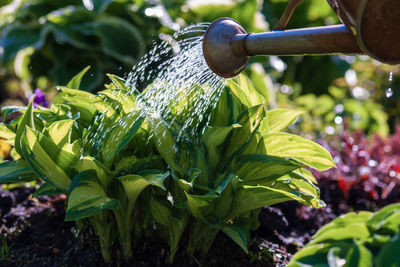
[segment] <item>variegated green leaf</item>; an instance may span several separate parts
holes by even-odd
[[[117,89],[121,89],[126,91],[130,91],[131,89],[130,87],[126,85],[126,81],[123,79],[115,75],[111,74],[107,74],[107,75],[111,80],[113,84],[114,84]]]
[[[77,162],[75,166],[75,168],[78,173],[89,170],[94,170],[96,173],[97,177],[104,189],[107,189],[112,179],[113,175],[113,174],[109,169],[94,158],[89,156],[82,156]]]
[[[12,161],[7,161],[0,164],[0,183],[6,183],[10,182],[11,183],[28,182],[33,181],[37,179],[37,176],[33,170],[26,161],[25,159],[18,159],[20,160]]]
[[[6,140],[10,145],[14,145],[14,141],[16,134],[16,133],[7,127],[8,126],[0,122],[0,138],[2,138]]]
[[[90,66],[87,66],[70,80],[66,86],[67,88],[74,89],[80,89],[80,84],[83,77],[90,68]]]
[[[243,186],[238,192],[236,196],[236,201],[232,215],[238,214],[255,209],[291,200],[295,200],[301,202],[305,202],[294,192],[289,192],[269,187],[263,186]]]
[[[104,141],[102,149],[102,156],[105,162],[111,162],[115,158],[116,154],[120,152],[132,139],[142,126],[145,117],[138,113],[131,113],[121,118],[117,123],[115,127],[111,130]]]
[[[303,111],[298,110],[278,109],[274,109],[269,111],[266,113],[266,118],[265,123],[263,122],[260,127],[260,131],[262,134],[272,132],[277,132],[281,131],[285,129],[296,121],[299,115],[300,115],[305,112]]]
[[[164,180],[169,176],[169,172],[162,173],[162,172],[155,171],[142,175],[144,176],[138,175],[129,175],[116,178],[122,183],[126,195],[130,201],[134,203],[140,194],[146,186],[152,185],[160,188],[166,190],[163,184]]]
[[[73,179],[69,193],[68,201],[68,205],[65,218],[66,221],[78,220],[94,216],[105,209],[115,210],[119,208],[120,204],[118,200],[108,197],[101,184],[94,170],[88,170],[77,174]]]
[[[218,196],[212,193],[210,193],[203,195],[193,195],[186,192],[185,193],[189,209],[192,214],[200,220],[206,220],[206,217],[211,214],[214,207],[213,203],[216,198],[218,198]]]
[[[331,156],[328,151],[318,144],[309,140],[292,134],[284,133],[278,132],[280,133],[273,133],[263,134],[264,143],[267,154],[271,156],[284,157],[291,158],[296,160],[320,171],[328,169],[336,166]]]
[[[221,159],[221,153],[218,147],[226,141],[228,136],[234,128],[241,127],[239,124],[235,124],[225,127],[209,127],[206,129],[202,139],[207,148],[207,154],[208,164],[212,173],[214,172],[217,165]]]
[[[234,241],[247,253],[248,253],[247,242],[247,236],[243,229],[240,227],[234,225],[224,224],[223,226],[222,224],[221,230],[229,237]]]
[[[25,131],[25,126],[28,126],[34,129],[35,129],[33,113],[32,111],[34,98],[33,96],[31,100],[29,103],[25,112],[20,121],[16,132],[15,141],[15,149],[18,154],[22,155],[21,143],[21,139],[23,134]]]
[[[51,124],[48,130],[49,130],[49,135],[50,137],[56,145],[62,146],[65,144],[70,143],[72,131],[72,127],[73,127],[75,121],[73,120],[60,120]]]
[[[59,190],[55,187],[48,183],[44,183],[35,191],[34,196],[52,196],[62,194],[63,192]]]
[[[168,262],[172,262],[172,260],[177,250],[180,239],[185,229],[187,221],[186,217],[180,218],[173,216],[172,211],[172,207],[169,202],[162,202],[157,200],[153,197],[151,197],[149,206],[151,214],[155,220],[157,222],[167,228],[169,232],[169,236],[170,254],[168,258]]]
[[[238,115],[237,122],[241,127],[233,129],[231,138],[225,152],[225,156],[232,156],[235,152],[239,151],[244,148],[244,146],[250,142],[252,136],[258,128],[265,114],[264,109],[262,105],[258,105],[245,110]]]
[[[133,112],[134,111],[136,106],[135,101],[135,99],[122,90],[118,89],[113,89],[115,90],[105,90],[98,93],[101,95],[103,95],[114,101],[116,103],[120,104],[122,109],[123,110],[125,114],[129,114]]]
[[[72,154],[61,149],[49,138],[31,128],[26,127],[26,130],[21,139],[21,144],[24,157],[40,178],[62,190],[68,190],[71,182],[71,178],[74,174],[74,170],[73,167],[78,159],[76,155]]]
[[[77,120],[78,123],[80,123],[88,128],[97,112],[96,108],[94,107],[94,103],[98,102],[100,98],[97,96],[87,92],[78,90],[71,89],[64,87],[59,87],[57,88],[62,91],[56,96],[52,104],[61,104],[69,106],[73,114],[79,114],[79,118]]]
[[[227,85],[232,93],[234,95],[247,107],[251,107],[257,105],[264,104],[264,97],[256,90],[248,79],[247,77],[242,74],[235,78],[227,80]]]
[[[237,169],[236,174],[246,183],[261,183],[266,180],[272,180],[280,177],[294,170],[298,169],[301,165],[295,162],[287,160],[283,158],[276,157],[260,154],[250,154],[242,156],[238,159],[237,164]]]

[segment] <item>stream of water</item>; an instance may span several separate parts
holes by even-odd
[[[194,136],[202,132],[210,119],[210,111],[214,108],[225,85],[225,79],[214,74],[207,65],[204,59],[202,51],[202,40],[209,23],[203,23],[190,26],[157,44],[146,54],[142,58],[125,80],[133,92],[143,91],[137,99],[134,108],[141,111],[146,116],[162,118],[163,122],[170,126],[177,121],[183,127],[177,135],[178,140],[184,133]],[[97,118],[97,122],[100,126],[88,136],[87,141],[91,147],[97,151],[101,149],[103,137],[101,134],[106,126],[102,123],[105,114]],[[125,128],[133,125],[124,125]]]

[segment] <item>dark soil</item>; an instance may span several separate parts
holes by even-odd
[[[3,240],[7,245],[0,243],[0,266],[106,266],[102,258],[97,239],[89,230],[79,234],[74,222],[64,222],[65,210],[65,196],[49,197],[33,197],[34,188],[21,187],[6,191],[0,190],[0,232]],[[319,210],[305,207],[293,202],[289,202],[272,207],[265,207],[260,214],[260,227],[253,235],[249,248],[250,253],[246,254],[243,250],[223,234],[219,234],[206,258],[190,258],[182,253],[177,253],[174,266],[285,266],[296,251],[309,241],[310,237],[320,227],[335,217],[330,207]],[[127,266],[165,266],[166,245],[153,240],[150,244],[147,239],[137,242],[133,259]]]

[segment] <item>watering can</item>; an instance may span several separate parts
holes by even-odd
[[[391,64],[400,64],[400,0],[327,0],[344,24],[289,30],[284,30],[294,10],[302,0],[290,0],[290,1],[275,30],[270,32],[258,33],[247,33],[239,23],[230,18],[221,18],[216,20],[208,27],[203,39],[203,53],[206,61],[211,70],[220,76],[227,78],[236,76],[246,67],[249,56],[262,55],[318,55],[341,54],[366,54],[381,62]]]

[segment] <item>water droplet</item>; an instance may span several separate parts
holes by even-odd
[[[352,89],[352,93],[355,98],[360,100],[364,100],[368,99],[370,95],[368,91],[365,88],[361,87],[355,87]]]
[[[344,110],[344,106],[341,104],[339,104],[335,106],[334,109],[335,113],[340,114],[341,112],[342,114]]]
[[[335,120],[334,120],[336,124],[339,124],[337,125],[342,124],[343,120],[344,119],[340,116],[335,117]]]
[[[393,78],[393,72],[390,72],[389,75],[389,82],[392,82]]]
[[[349,71],[346,71],[345,75],[345,79],[348,85],[353,86],[357,84],[357,75],[355,71],[351,69],[347,70]]]
[[[327,126],[325,129],[326,134],[330,135],[334,135],[335,133],[335,128],[331,126]]]
[[[377,161],[373,160],[369,160],[368,165],[371,167],[376,167],[377,165]]]
[[[287,85],[282,85],[280,89],[282,93],[287,94],[292,94],[293,92],[293,88]]]
[[[392,88],[388,88],[387,90],[386,88],[385,94],[387,98],[389,98],[393,96],[393,92]]]

